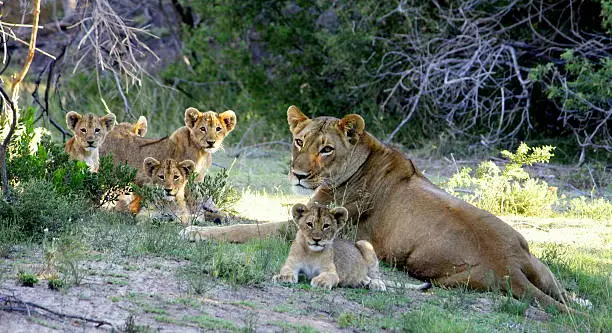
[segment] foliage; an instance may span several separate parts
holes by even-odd
[[[602,221],[612,221],[612,203],[604,198],[597,198],[589,199],[585,197],[578,197],[569,200],[563,208],[565,209],[566,215],[578,218],[589,218]]]
[[[510,160],[502,172],[494,162],[490,161],[481,163],[473,175],[471,168],[464,168],[449,179],[445,186],[450,193],[494,214],[513,214],[533,216],[551,214],[552,205],[557,201],[556,189],[550,188],[546,182],[532,178],[524,171],[523,166],[532,164],[537,162],[542,163],[548,162],[553,155],[551,146],[538,147],[532,148],[522,142],[515,153],[503,150],[502,155]]]
[[[241,194],[235,187],[230,178],[229,174],[233,166],[233,162],[229,168],[222,168],[221,171],[215,173],[212,175],[207,173],[202,182],[194,182],[195,175],[192,175],[187,186],[187,192],[198,202],[205,202],[210,199],[221,211],[234,212],[233,207],[241,199]]]
[[[36,283],[40,282],[39,281],[38,277],[34,274],[25,272],[20,272],[18,276],[19,282],[24,286],[29,287],[33,287]]]

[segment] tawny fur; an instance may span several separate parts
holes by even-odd
[[[113,130],[109,133],[109,137],[124,138],[128,136],[133,136],[144,137],[148,130],[148,122],[145,116],[140,116],[138,120],[134,123],[122,122],[116,125]]]
[[[545,307],[552,306],[563,312],[575,312],[566,306],[565,292],[547,266],[531,254],[526,240],[513,228],[495,216],[448,194],[427,180],[403,154],[383,144],[364,130],[365,124],[359,115],[348,115],[341,119],[329,117],[308,118],[295,105],[288,108],[288,122],[294,139],[290,178],[297,191],[312,192],[311,203],[334,204],[347,207],[351,222],[357,224],[357,239],[370,241],[381,259],[405,269],[413,276],[422,280],[429,280],[446,287],[465,286],[480,290],[502,289],[517,298],[530,297]],[[283,228],[287,222],[255,225],[236,225],[220,228],[187,228],[182,233],[188,239],[214,238],[237,242],[276,233]],[[326,146],[333,147],[332,153],[327,153]]]
[[[69,130],[73,133],[73,137],[68,140],[65,145],[65,152],[69,154],[70,158],[77,160],[84,161],[92,172],[97,172],[99,168],[99,149],[103,145],[108,134],[115,127],[115,114],[109,114],[101,117],[91,114],[82,115],[76,112],[72,111],[66,114],[66,123]]]
[[[110,137],[100,151],[101,156],[112,154],[115,163],[124,162],[137,169],[136,184],[141,184],[150,182],[142,167],[143,162],[146,157],[153,157],[159,160],[170,158],[180,161],[185,160],[191,160],[196,164],[195,171],[199,173],[195,181],[201,181],[212,163],[212,153],[220,147],[226,135],[234,129],[236,124],[236,117],[234,111],[226,111],[220,114],[212,111],[200,112],[194,108],[188,108],[185,112],[185,126],[178,129],[168,137],[157,139],[149,139],[136,136]]]

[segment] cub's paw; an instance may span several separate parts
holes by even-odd
[[[380,279],[373,279],[369,282],[368,287],[370,290],[381,291],[386,291],[387,289],[385,283]]]
[[[273,277],[273,282],[278,283],[297,283],[298,281],[297,276],[296,276],[293,274],[278,274]]]
[[[207,230],[209,228],[203,227],[193,226],[189,226],[179,231],[179,236],[184,239],[190,241],[200,241],[209,238],[207,235],[208,235]]]
[[[337,274],[333,273],[321,273],[321,274],[311,279],[311,286],[324,288],[330,290],[334,287],[339,283],[339,278]]]

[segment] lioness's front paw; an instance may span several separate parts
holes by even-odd
[[[339,279],[338,275],[333,273],[323,273],[311,279],[311,286],[325,288],[329,290],[338,285]]]
[[[273,282],[278,283],[284,283],[282,282],[289,283],[297,283],[298,281],[297,276],[296,276],[293,274],[278,274],[273,277]]]
[[[207,238],[206,235],[207,228],[203,227],[193,226],[189,226],[179,231],[179,236],[184,239],[190,241],[200,241]]]
[[[370,281],[368,287],[370,290],[381,291],[387,291],[385,283],[380,279],[373,279],[371,280]]]

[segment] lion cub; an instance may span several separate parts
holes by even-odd
[[[325,206],[315,205],[309,209],[304,204],[295,204],[292,209],[293,219],[298,228],[295,240],[291,247],[289,255],[279,274],[273,277],[274,281],[297,283],[299,273],[304,273],[311,281],[311,285],[330,289],[336,286],[357,287],[367,287],[374,290],[386,290],[385,282],[380,279],[377,257],[370,242],[363,240],[353,243],[336,237],[347,221],[348,213],[344,207],[329,209]],[[426,283],[421,285],[405,285],[404,288],[419,289],[428,289],[430,284]]]
[[[148,130],[148,123],[146,117],[140,116],[138,120],[134,123],[124,122],[118,123],[115,127],[108,135],[118,138],[124,138],[128,136],[133,136],[144,137]]]
[[[68,127],[74,135],[74,136],[67,141],[65,145],[65,152],[69,154],[72,159],[84,161],[92,172],[97,172],[99,167],[99,148],[104,142],[109,132],[114,129],[116,116],[112,113],[101,117],[91,114],[80,115],[79,113],[73,111],[66,113],[66,123]]]

